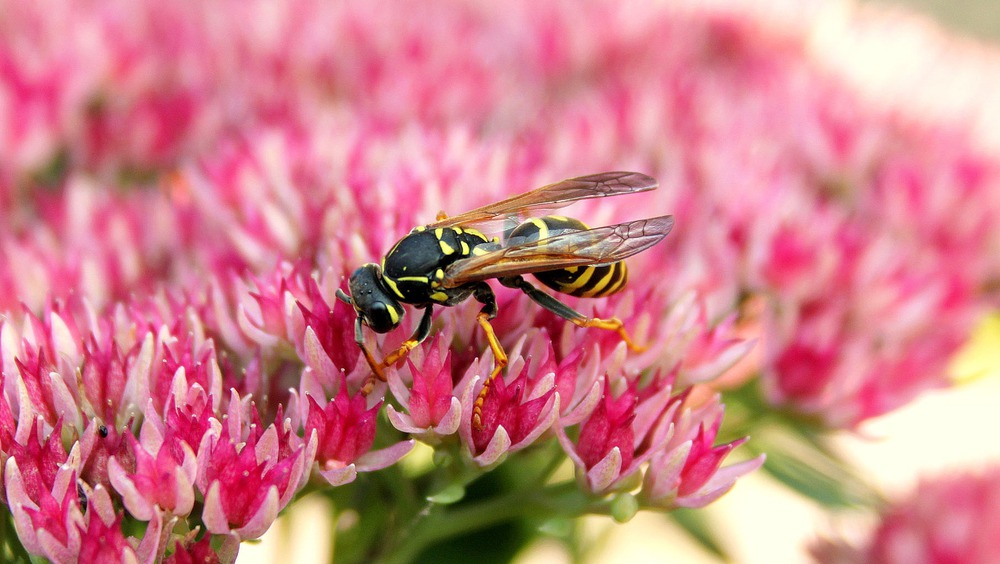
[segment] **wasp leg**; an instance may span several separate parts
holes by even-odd
[[[496,317],[498,310],[495,296],[489,285],[484,282],[476,283],[473,290],[475,299],[484,305],[477,316],[477,320],[484,332],[494,357],[494,368],[477,397],[473,408],[472,423],[474,428],[482,430],[482,407],[491,384],[508,362],[508,358],[489,321]]]
[[[372,390],[376,379],[384,382],[386,379],[379,364],[364,344],[364,337],[362,329],[363,324],[359,316],[355,322],[355,341],[361,350],[368,364],[372,371],[372,375],[366,379],[361,389],[362,395],[368,395]]]
[[[371,353],[364,344],[363,325],[362,321],[360,317],[356,317],[354,330],[355,334],[355,341],[362,352],[372,372],[372,376],[367,379],[362,386],[361,391],[362,395],[367,395],[372,391],[376,377],[380,381],[386,380],[381,368]],[[339,288],[336,292],[336,298],[348,305],[353,307],[353,299]]]
[[[381,363],[381,367],[386,367],[391,366],[407,357],[411,350],[426,339],[430,332],[433,307],[429,305],[424,308],[424,312],[418,325],[413,334],[394,351],[386,356]]]
[[[632,340],[625,329],[622,321],[616,318],[604,319],[587,317],[571,308],[562,302],[546,293],[539,290],[520,276],[500,278],[500,283],[507,287],[519,289],[540,306],[580,327],[593,327],[617,332],[630,349],[637,352],[644,351],[646,347],[638,345]]]

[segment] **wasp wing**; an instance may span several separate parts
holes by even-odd
[[[674,223],[672,215],[633,221],[605,227],[567,233],[544,239],[502,248],[485,254],[455,261],[446,269],[442,286],[455,287],[472,282],[571,267],[606,264],[622,260],[655,245],[669,233]]]
[[[614,171],[573,178],[551,184],[457,215],[445,218],[429,225],[430,228],[457,226],[503,219],[513,215],[526,215],[532,211],[542,209],[556,209],[578,200],[641,192],[654,189],[659,185],[655,179],[647,175],[635,172]]]

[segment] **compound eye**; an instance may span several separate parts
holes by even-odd
[[[383,302],[376,302],[367,310],[367,321],[370,328],[376,332],[383,333],[390,331],[398,325],[399,321],[399,316],[394,314],[396,310],[392,310]]]

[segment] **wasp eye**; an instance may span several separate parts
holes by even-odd
[[[399,315],[393,315],[394,310],[390,310],[389,306],[383,302],[374,302],[366,313],[367,323],[371,329],[379,333],[384,333],[392,330],[399,324]]]

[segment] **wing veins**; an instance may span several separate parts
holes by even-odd
[[[467,283],[490,279],[578,266],[596,265],[617,262],[640,252],[656,244],[668,234],[673,225],[673,216],[661,216],[582,231],[567,233],[548,238],[499,249],[486,254],[457,261],[447,268],[442,286],[456,287]]]
[[[658,186],[657,181],[648,175],[636,172],[612,171],[567,179],[472,210],[429,224],[430,228],[444,227],[489,221],[538,209],[557,209],[579,200],[642,192],[654,189]]]

